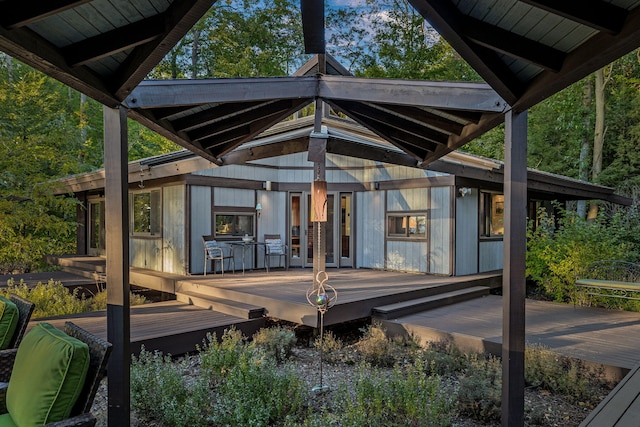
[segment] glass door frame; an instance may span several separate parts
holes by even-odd
[[[93,198],[87,200],[87,225],[86,229],[87,235],[87,254],[94,256],[106,256],[106,241],[105,218],[105,197]],[[98,213],[95,212],[95,205],[99,206]],[[97,235],[96,232],[96,221],[97,219],[98,226]],[[98,217],[94,218],[95,213]]]

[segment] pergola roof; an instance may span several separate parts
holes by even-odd
[[[590,0],[555,2],[544,0],[410,0],[413,5],[487,82],[494,91],[483,85],[383,80],[366,80],[344,77],[345,69],[330,62],[325,75],[308,75],[314,71],[313,65],[299,75],[287,78],[242,79],[172,82],[141,82],[152,69],[210,7],[212,2],[200,0],[61,0],[42,2],[6,0],[0,3],[0,49],[111,107],[126,101],[132,117],[208,159],[221,164],[227,153],[315,99],[322,98],[335,109],[351,117],[415,158],[416,162],[424,165],[459,147],[502,121],[504,109],[524,110],[640,45],[640,0]],[[317,46],[324,38],[316,13],[303,13],[305,39],[310,46]]]

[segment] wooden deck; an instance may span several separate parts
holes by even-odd
[[[131,307],[131,353],[138,354],[142,345],[149,351],[158,350],[166,354],[176,355],[194,351],[197,345],[201,344],[206,337],[206,333],[214,333],[219,337],[233,325],[236,329],[241,330],[246,336],[250,336],[266,324],[264,319],[243,319],[218,313],[213,311],[174,301],[168,301]],[[30,322],[30,326],[41,321],[46,321],[60,328],[69,320],[90,332],[106,340],[107,336],[107,330],[106,311],[100,311],[46,319],[37,319]]]
[[[580,359],[588,363],[604,365],[610,378],[620,380],[640,362],[640,340],[632,338],[640,335],[640,313],[617,311],[530,300],[526,300],[526,339],[528,344],[541,344],[563,355]],[[426,340],[451,339],[462,348],[499,354],[501,350],[502,322],[502,298],[498,296],[489,296],[464,302],[384,322],[385,326],[394,333],[411,333]]]

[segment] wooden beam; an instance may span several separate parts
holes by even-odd
[[[193,105],[199,105],[213,103],[264,101],[283,99],[312,98],[316,97],[317,91],[317,77],[265,77],[258,78],[216,79],[190,80],[144,81],[128,96],[124,103],[127,107],[139,109]]]
[[[104,157],[106,177],[105,188],[105,227],[107,231],[106,239],[107,303],[107,339],[113,346],[108,368],[108,425],[130,426],[130,341],[129,260],[129,226],[127,167],[127,116],[124,108],[113,109],[104,107]]]
[[[47,1],[33,0],[24,0],[19,2],[11,1],[0,2],[0,25],[10,29],[20,28],[48,17],[90,2],[92,0],[51,0]]]
[[[461,123],[436,114],[432,113],[421,108],[406,106],[400,106],[393,104],[376,104],[376,108],[377,108],[383,111],[387,111],[396,115],[402,116],[407,119],[433,128],[449,134],[453,133],[458,135],[462,132],[464,125]]]
[[[121,27],[109,31],[64,47],[61,51],[67,62],[73,67],[84,65],[140,45],[148,43],[159,37],[162,33],[164,29],[164,20],[162,15],[157,15],[146,19]]]
[[[467,17],[463,27],[465,36],[470,40],[480,45],[508,56],[517,58],[529,63],[534,64],[545,69],[556,72],[559,71],[566,56],[564,52],[558,50],[514,33],[469,17]]]
[[[565,88],[606,65],[639,47],[640,43],[640,7],[637,7],[630,12],[622,30],[618,34],[614,35],[603,33],[596,34],[568,55],[559,73],[544,72],[535,77],[529,85],[527,89],[512,106],[517,111],[523,111]]]
[[[236,149],[221,157],[220,159],[224,165],[239,164],[244,164],[251,161],[304,152],[308,150],[309,136],[296,138],[291,140],[242,149]]]
[[[375,147],[368,145],[337,138],[329,137],[327,144],[327,153],[340,155],[391,164],[415,168],[417,165],[416,157],[403,152]]]
[[[493,51],[473,43],[465,37],[464,16],[458,11],[450,0],[408,0],[413,6],[448,42],[480,75],[491,87],[495,89],[506,102],[511,105],[518,99],[525,89],[525,85]]]
[[[565,0],[560,2],[553,0],[521,0],[522,2],[544,10],[598,30],[612,34],[617,34],[622,28],[627,15],[627,11],[613,4],[598,0]]]
[[[116,75],[111,76],[112,90],[118,100],[123,101],[131,92],[151,71],[213,5],[217,0],[184,0],[172,2],[168,9],[164,12],[163,17],[165,24],[165,29],[161,36],[146,44],[137,47],[134,51],[121,66]]]
[[[505,163],[504,194],[505,198],[504,221],[503,292],[502,381],[502,426],[507,427],[524,426],[524,392],[525,388],[524,369],[525,335],[526,261],[527,192],[527,112],[520,113],[508,112],[505,119]]]
[[[236,102],[220,104],[215,104],[209,108],[179,118],[171,121],[173,128],[177,131],[187,131],[194,128],[199,127],[245,113],[254,109],[260,107],[270,104],[270,102],[253,101],[255,102]]]
[[[462,110],[504,112],[507,107],[506,102],[489,86],[483,83],[417,81],[413,80],[359,78],[339,76],[320,76],[318,86],[318,96],[326,100],[343,100],[369,102],[379,104],[389,104]]]
[[[305,53],[310,54],[325,54],[325,48],[324,0],[301,0],[300,2],[304,40]]]

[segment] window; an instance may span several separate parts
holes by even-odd
[[[387,218],[387,237],[408,238],[426,238],[426,230],[427,218],[426,214],[412,214],[410,215],[398,213],[396,214],[389,214]]]
[[[160,235],[161,213],[161,203],[160,190],[152,190],[154,191],[132,193],[130,196],[130,225],[132,234]]]
[[[481,204],[480,209],[480,231],[481,237],[502,237],[504,234],[504,195],[497,193],[481,192],[480,195],[481,196],[480,200]]]
[[[215,214],[215,238],[226,237],[241,237],[245,235],[254,236],[254,224],[255,214],[225,213],[223,214]]]

